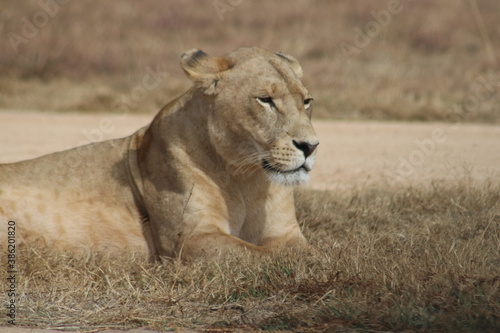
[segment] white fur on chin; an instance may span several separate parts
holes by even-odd
[[[288,186],[295,186],[303,184],[309,181],[309,174],[305,169],[300,169],[294,172],[282,173],[272,171],[268,171],[267,174],[270,181],[283,185]]]

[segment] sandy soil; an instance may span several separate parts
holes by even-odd
[[[316,166],[311,175],[310,187],[318,189],[333,189],[341,187],[362,186],[372,183],[381,182],[388,185],[413,184],[441,180],[453,180],[467,175],[478,180],[488,177],[500,179],[500,126],[469,124],[377,122],[355,122],[315,121],[315,127],[320,140],[320,144]],[[0,111],[0,163],[14,162],[73,147],[93,141],[114,138],[129,135],[152,120],[153,115],[84,114],[78,113],[71,114],[9,111]]]

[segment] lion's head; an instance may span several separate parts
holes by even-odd
[[[299,64],[293,57],[280,53],[274,53],[258,48],[240,48],[222,57],[210,56],[200,50],[191,50],[182,55],[182,68],[195,83],[196,88],[202,90],[206,97],[212,99],[208,117],[209,134],[219,153],[232,168],[233,173],[259,170],[266,173],[271,181],[286,185],[295,185],[308,181],[310,172],[314,164],[317,147],[319,143],[310,121],[313,97],[300,81],[302,70]]]

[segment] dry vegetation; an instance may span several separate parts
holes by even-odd
[[[18,325],[82,329],[146,327],[166,329],[179,327],[224,330],[239,328],[250,330],[275,330],[500,332],[500,186],[497,180],[476,183],[464,178],[455,182],[395,188],[376,186],[327,192],[301,191],[297,193],[298,217],[314,249],[308,255],[283,253],[272,258],[236,258],[232,262],[185,265],[175,261],[166,261],[161,266],[150,264],[142,257],[107,258],[96,253],[83,257],[24,247],[18,250],[19,279]],[[452,106],[464,107],[468,96],[473,96],[481,78],[492,82],[492,89],[471,112],[463,112],[460,121],[500,123],[498,55],[500,51],[499,0],[477,0],[480,14],[475,16],[474,1],[444,0],[403,1],[403,10],[356,55],[346,59],[339,46],[342,42],[354,44],[355,27],[363,28],[374,19],[370,12],[387,9],[387,1],[300,1],[245,1],[224,14],[224,20],[220,20],[211,1],[184,0],[180,1],[70,1],[16,53],[9,42],[8,32],[21,33],[23,16],[29,19],[41,9],[36,1],[0,1],[0,108],[71,111],[112,111],[126,103],[132,112],[153,112],[191,85],[178,67],[179,55],[193,46],[218,55],[240,46],[259,46],[294,54],[305,68],[305,81],[316,97],[316,117],[343,119],[423,120],[448,120]],[[148,68],[169,73],[157,88],[138,95]],[[6,271],[1,268],[0,281],[6,281]],[[3,305],[7,294],[0,293]]]
[[[500,241],[500,184],[489,181],[480,185],[461,180],[452,185],[441,185],[387,189],[377,188],[344,190],[330,193],[305,191],[297,192],[298,216],[306,235],[317,250],[307,254],[282,253],[273,258],[240,258],[227,262],[186,265],[173,261],[164,262],[162,266],[150,264],[140,257],[108,258],[93,254],[83,258],[26,248],[19,252],[19,324],[31,326],[82,329],[111,327],[126,328],[142,326],[160,329],[179,328],[274,330],[386,331],[497,332],[500,328],[499,276],[500,258],[498,252]],[[0,280],[6,281],[3,270]]]
[[[224,13],[222,21],[213,7],[216,1],[183,0],[179,1],[72,1],[59,7],[59,12],[14,52],[8,37],[10,32],[22,35],[23,16],[33,23],[33,15],[42,10],[36,1],[0,1],[0,92],[0,108],[97,111],[116,109],[119,99],[132,100],[131,111],[153,112],[190,85],[179,68],[179,54],[195,46],[213,54],[222,54],[240,46],[259,46],[296,55],[305,67],[306,79],[317,100],[316,116],[325,118],[412,120],[447,120],[453,105],[464,106],[478,84],[478,76],[495,83],[494,91],[480,100],[480,104],[461,117],[461,121],[499,122],[500,118],[500,94],[497,94],[499,78],[500,31],[498,27],[500,4],[497,0],[422,0],[416,1],[402,0],[402,12],[390,16],[390,21],[359,53],[346,58],[340,48],[342,42],[355,45],[356,27],[366,30],[366,25],[375,20],[371,13],[388,9],[388,0],[312,1],[244,1]],[[158,88],[136,97],[132,96],[135,87],[140,87],[149,67],[162,66],[170,75]],[[474,11],[476,1],[480,12]]]

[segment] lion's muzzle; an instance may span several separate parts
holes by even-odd
[[[309,173],[312,169],[314,165],[316,155],[314,153],[320,142],[314,141],[316,142],[298,141],[293,140],[288,144],[283,146],[277,145],[273,146],[270,152],[270,158],[262,160],[262,166],[268,175],[270,180],[288,186],[292,186],[307,182],[309,179]]]

